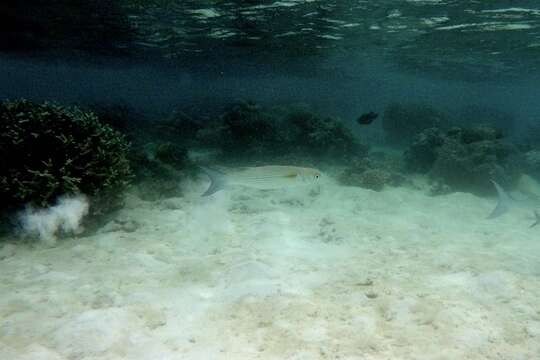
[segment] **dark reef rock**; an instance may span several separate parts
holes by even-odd
[[[461,142],[465,144],[469,144],[481,141],[494,141],[502,138],[503,136],[500,130],[489,127],[489,126],[482,125],[471,128],[457,128],[456,132],[460,132]]]
[[[357,143],[351,132],[340,122],[331,118],[320,118],[310,112],[304,111],[298,111],[292,113],[285,118],[284,126],[290,146],[289,147],[296,145],[299,150],[315,156],[345,157],[365,155],[367,148],[363,147]]]
[[[156,144],[147,144],[147,148],[138,148],[131,152],[130,159],[133,165],[134,177],[134,190],[142,200],[152,201],[172,197],[177,197],[182,195],[181,180],[190,177],[194,178],[197,172],[193,164],[189,159],[187,149],[167,142]]]
[[[141,128],[147,124],[147,120],[144,115],[138,112],[130,106],[123,104],[101,104],[97,103],[89,106],[89,111],[90,111],[96,114],[100,121],[106,124],[125,135],[130,140],[138,137],[137,134]]]
[[[540,124],[533,124],[535,125],[530,125],[528,126],[524,140],[524,148],[527,150],[540,150]]]
[[[445,132],[435,128],[427,129],[417,136],[412,144],[405,152],[405,166],[409,171],[427,173],[432,179],[440,182],[454,191],[468,191],[478,194],[488,194],[493,192],[493,186],[489,183],[492,179],[507,184],[511,184],[518,178],[521,161],[521,154],[517,148],[511,144],[503,141],[501,132],[485,126],[470,128],[463,128],[455,127]]]
[[[0,102],[0,151],[3,155],[0,165],[0,202],[3,207],[15,207],[28,203],[43,206],[49,205],[60,195],[82,192],[95,198],[108,199],[110,205],[131,178],[131,168],[127,157],[128,144],[121,134],[99,120],[95,114],[74,108],[67,108],[50,103],[38,104],[24,100]]]
[[[395,103],[390,105],[385,109],[382,124],[387,140],[391,144],[395,144],[399,145],[408,143],[419,133],[426,129],[436,127],[443,128],[447,126],[448,122],[444,114],[426,105],[416,104],[401,104]]]
[[[234,105],[223,114],[221,119],[222,125],[220,129],[221,133],[221,147],[224,152],[228,154],[240,154],[246,151],[258,154],[276,151],[282,144],[277,128],[277,119],[271,114],[256,104],[251,102],[246,102]]]
[[[313,158],[332,158],[339,162],[355,156],[365,156],[367,152],[367,147],[357,142],[351,131],[338,120],[330,118],[322,118],[306,110],[282,108],[264,108],[250,102],[246,102],[231,106],[217,121],[212,122],[197,132],[197,136],[202,146],[212,146],[220,148],[227,158],[277,159],[290,156]]]
[[[434,196],[446,195],[452,193],[452,189],[448,185],[443,182],[435,180],[431,183],[431,187],[429,189],[429,195]]]
[[[371,158],[362,158],[351,161],[351,166],[343,171],[338,178],[338,180],[342,185],[351,186],[356,186],[377,191],[381,191],[387,186],[401,186],[407,182],[406,177],[401,174],[397,163],[390,158],[385,158],[382,160],[375,160]]]
[[[526,172],[540,181],[540,150],[532,150],[525,153],[525,166]]]
[[[170,143],[162,143],[157,146],[155,150],[155,159],[174,168],[179,169],[185,168],[188,162],[188,153],[186,149]]]
[[[136,189],[135,187],[135,192],[140,199],[147,201],[155,201],[182,196],[183,190],[180,183],[177,178],[172,177],[166,178],[160,178],[148,179],[138,183]]]
[[[515,114],[499,109],[484,105],[469,105],[459,109],[457,109],[453,117],[453,122],[456,126],[463,127],[475,127],[482,126],[494,129],[499,129],[496,131],[502,131],[503,128],[506,136],[507,135],[514,132],[518,123]]]
[[[156,127],[158,132],[171,141],[176,141],[180,143],[184,146],[192,146],[197,144],[197,133],[205,127],[200,121],[195,119],[182,111],[175,111],[170,117],[164,120],[157,122]]]
[[[415,137],[413,142],[405,152],[404,157],[405,165],[408,170],[416,172],[425,173],[430,170],[437,157],[437,149],[444,144],[445,136],[441,130],[437,128],[430,128],[423,131]]]

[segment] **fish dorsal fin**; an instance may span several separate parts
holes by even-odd
[[[507,212],[510,206],[511,201],[511,197],[507,194],[501,186],[493,180],[491,180],[497,192],[498,197],[498,201],[496,206],[486,219],[493,219],[498,217],[502,215]]]

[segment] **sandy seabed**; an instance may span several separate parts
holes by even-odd
[[[319,189],[307,188],[270,191],[230,189],[206,198],[199,197],[206,184],[189,184],[185,197],[147,203],[130,194],[122,211],[96,234],[60,240],[54,247],[6,242],[0,250],[0,359],[50,360],[177,359],[367,359],[540,359],[540,227],[528,228],[532,221],[530,209],[517,208],[497,220],[484,220],[496,201],[462,193],[430,198],[418,189],[394,188],[378,192],[328,182]]]

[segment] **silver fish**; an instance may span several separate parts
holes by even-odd
[[[211,180],[210,186],[202,196],[209,196],[229,186],[241,186],[260,189],[276,189],[294,186],[312,184],[317,183],[321,177],[321,173],[318,169],[292,166],[281,166],[272,165],[268,166],[252,167],[245,168],[235,171],[223,172],[205,167],[199,166]]]

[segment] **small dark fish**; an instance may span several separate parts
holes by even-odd
[[[363,125],[368,125],[372,123],[378,116],[378,114],[374,112],[368,112],[370,113],[365,113],[360,116],[357,120],[358,124]]]
[[[540,214],[536,211],[534,211],[535,218],[535,222],[530,226],[530,228],[534,227],[539,224],[540,224]]]

